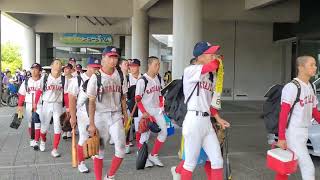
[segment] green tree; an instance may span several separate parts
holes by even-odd
[[[21,69],[22,67],[22,58],[20,50],[21,50],[19,46],[15,44],[8,42],[1,45],[1,59],[2,71],[3,71],[7,68],[9,68],[12,73],[14,73],[16,69]]]

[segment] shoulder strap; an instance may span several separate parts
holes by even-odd
[[[78,87],[80,87],[82,81],[83,81],[80,74],[77,75]]]
[[[214,76],[212,72],[209,72],[209,79],[212,83],[213,82]]]
[[[161,77],[158,73],[157,75],[158,79],[161,85]]]
[[[25,81],[25,89],[27,93],[28,91],[28,82],[29,78],[26,78]]]
[[[130,74],[126,75],[127,85],[129,88],[130,86],[130,84],[129,75]]]
[[[97,78],[97,86],[98,92],[100,88],[101,88],[102,84],[101,80],[102,82],[101,78],[101,74],[99,71],[95,72],[95,74]]]
[[[63,94],[64,92],[64,87],[65,85],[66,77],[61,75],[62,89]]]
[[[297,93],[296,98],[290,110],[289,118],[288,119],[287,127],[288,129],[289,125],[291,118],[292,113],[295,106],[300,100],[301,90],[301,86],[299,82],[297,80],[293,79],[291,82],[296,85],[297,89]]]
[[[309,83],[311,84],[314,94],[317,95],[317,93],[315,85],[310,81]]]
[[[43,83],[43,87],[42,91],[45,92],[47,87],[47,84],[48,76],[46,73],[44,76]]]
[[[64,98],[64,89],[65,85],[66,77],[61,75],[62,89],[62,107],[64,107],[65,106],[64,101],[65,101]]]
[[[120,68],[116,68],[120,76],[121,84],[121,88],[123,86],[124,76],[124,75]]]
[[[145,92],[147,87],[148,81],[146,77],[145,76],[141,76],[141,79],[143,79],[145,84],[144,91]]]
[[[186,103],[185,104],[187,105],[193,94],[196,88],[199,87],[199,83],[198,81],[194,88],[192,92],[188,98],[187,99]]]
[[[95,74],[97,78],[97,98],[100,103],[102,100],[102,93],[101,95],[100,90],[102,86],[102,82],[101,75],[100,71],[96,71],[98,72],[95,72]]]

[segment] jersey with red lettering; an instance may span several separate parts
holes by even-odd
[[[35,95],[36,91],[40,89],[41,87],[41,83],[40,79],[35,81],[31,78],[29,78],[27,82],[27,87],[25,87],[25,81],[22,83],[19,89],[19,94],[25,96],[25,102],[28,103],[32,103],[35,98]],[[34,99],[32,101],[32,95]]]
[[[289,127],[294,126],[292,127],[300,128],[304,127],[304,128],[308,127],[311,123],[312,117],[312,108],[317,107],[318,101],[311,84],[309,83],[307,84],[297,78],[294,79],[296,80],[300,83],[301,87],[300,101],[293,107],[295,109],[293,109],[290,121]],[[281,101],[291,105],[292,106],[296,99],[297,93],[298,90],[296,85],[291,82],[287,84],[283,88],[282,92]]]
[[[117,72],[116,68],[112,75],[108,75],[101,70],[98,71],[101,73],[101,86],[98,94],[97,75],[93,74],[91,78],[89,79],[87,87],[87,95],[90,97],[96,97],[96,111],[99,112],[112,112],[121,111],[121,96],[127,93],[128,91],[127,81],[125,76],[123,77],[124,79],[122,83],[121,83],[121,78],[118,71]]]
[[[54,102],[58,103],[62,103],[63,99],[63,93],[67,93],[68,87],[68,82],[69,81],[65,80],[64,88],[63,89],[62,79],[60,75],[58,78],[54,78],[50,73],[47,78],[46,87],[43,93],[42,99],[44,102],[48,102],[50,103]],[[44,77],[42,77],[41,80],[41,89],[43,89],[44,85]]]
[[[183,84],[183,89],[186,103],[187,99],[191,94],[194,89],[194,92],[190,98],[190,99],[187,105],[187,109],[190,111],[210,112],[210,106],[215,85],[215,74],[212,81],[211,79],[210,81],[210,73],[202,74],[201,73],[203,65],[193,65],[186,67],[184,71]]]
[[[81,75],[80,73],[81,79],[80,86],[79,84],[79,80],[77,76],[76,76],[72,78],[69,85],[68,86],[68,93],[72,95],[77,97],[77,109],[80,110],[86,110],[84,106],[84,103],[87,98],[87,96],[85,92],[84,92],[82,87],[84,82],[88,80],[90,78],[85,74],[87,73],[82,73]]]
[[[147,111],[148,111],[149,108],[159,108],[159,98],[161,95],[161,82],[160,82],[158,77],[156,76],[153,78],[149,76],[145,73],[143,76],[147,79],[148,83],[147,82],[147,87],[145,87],[145,82],[141,77],[138,81],[136,87],[136,91],[135,93],[137,97],[138,95],[142,97],[142,103]]]

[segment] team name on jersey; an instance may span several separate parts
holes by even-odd
[[[102,90],[104,91],[103,92],[108,93],[116,92],[121,93],[121,86],[117,85],[109,85],[104,87],[103,88],[103,89],[101,89],[100,88],[100,93],[102,93]]]
[[[212,92],[213,91],[212,84],[211,82],[207,82],[203,81],[199,83],[199,87],[201,88]]]
[[[302,108],[303,106],[309,104],[313,104],[313,103],[315,99],[316,98],[312,95],[310,95],[306,96],[304,99],[300,99],[300,104]]]
[[[27,93],[30,93],[32,91],[36,91],[40,88],[34,87],[28,87],[27,89]]]
[[[149,89],[146,90],[146,93],[149,94],[156,92],[160,92],[161,88],[161,86],[157,86],[159,85],[155,86],[154,86]]]
[[[50,85],[46,87],[46,90],[50,90],[54,91],[55,90],[62,91],[62,89],[63,89],[61,85]]]

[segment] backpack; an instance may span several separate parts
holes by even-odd
[[[63,108],[65,106],[64,101],[64,88],[66,79],[65,76],[61,75],[62,90],[62,104]],[[44,76],[43,83],[43,87],[42,92],[44,93],[46,90],[47,86],[48,74],[45,74]]]
[[[136,85],[132,85],[134,86],[130,86],[128,89],[127,98],[128,99],[127,102],[127,106],[130,112],[132,112],[135,104],[135,97]],[[133,113],[133,117],[138,117],[138,109],[135,109],[137,110]],[[127,81],[128,87],[130,83],[129,76],[129,75],[125,76],[127,77]],[[144,74],[141,74],[141,78],[143,75]]]
[[[267,98],[263,105],[263,117],[266,129],[268,133],[274,134],[278,134],[279,116],[281,108],[281,100],[282,90],[284,86],[285,85],[282,85],[276,84],[269,89],[265,95],[266,99]],[[287,129],[289,126],[290,121],[292,113],[292,112],[296,104],[300,101],[301,87],[300,83],[296,80],[294,79],[290,82],[293,83],[297,88],[297,94],[294,102],[290,110],[287,125]],[[312,86],[315,93],[315,89],[313,85]]]
[[[174,80],[170,83],[162,90],[161,91],[164,96],[165,100],[165,111],[169,117],[175,121],[178,126],[182,127],[183,122],[185,118],[185,116],[187,112],[187,105],[188,103],[197,88],[197,97],[199,94],[199,82],[197,82],[191,93],[185,102],[185,98],[183,90],[183,76],[182,79],[178,79]],[[212,83],[213,81],[214,75],[211,73],[209,73],[209,79]]]

